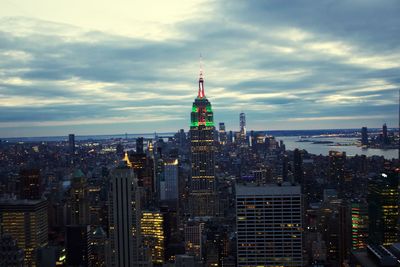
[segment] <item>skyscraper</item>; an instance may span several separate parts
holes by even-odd
[[[344,182],[345,176],[345,171],[346,153],[344,152],[333,151],[329,151],[329,181],[334,184],[338,184],[342,182]]]
[[[137,181],[133,169],[127,166],[125,161],[118,168],[114,169],[111,175],[111,189],[109,199],[109,232],[111,244],[111,266],[120,267],[131,267],[136,266],[139,259],[140,225],[140,212],[137,191]]]
[[[367,146],[369,144],[368,139],[368,132],[367,127],[362,127],[361,132],[361,143],[363,146]]]
[[[294,169],[293,171],[294,181],[299,184],[302,185],[303,183],[303,177],[304,175],[303,170],[303,166],[302,151],[296,148],[294,151],[293,156]]]
[[[192,166],[191,173],[190,191],[189,202],[190,212],[192,216],[214,216],[216,212],[216,205],[215,174],[215,155],[214,133],[215,129],[211,104],[205,96],[204,83],[202,72],[200,72],[198,95],[193,103],[191,115],[190,135],[191,141],[191,162]]]
[[[390,143],[388,135],[388,132],[386,123],[384,123],[382,129],[382,133],[383,143],[386,145]]]
[[[144,152],[144,138],[142,137],[140,137],[136,139],[136,153],[141,154],[145,153]]]
[[[88,187],[86,178],[81,170],[78,169],[74,171],[72,180],[71,185],[69,197],[67,200],[67,224],[72,225],[85,225],[90,224],[90,212],[88,191]]]
[[[237,226],[237,266],[303,266],[302,261],[302,210],[301,191],[299,186],[292,186],[284,185],[280,186],[269,184],[271,185],[257,186],[236,185],[236,192]]]
[[[41,181],[40,170],[38,169],[25,169],[20,171],[20,191],[21,189],[20,198],[23,199],[40,199],[42,194],[41,189]]]
[[[380,177],[375,177],[369,180],[368,187],[368,206],[369,228],[369,238],[370,242],[385,246],[390,245],[399,241],[398,236],[399,201],[400,193],[398,189],[399,183],[399,177],[397,172],[388,172],[386,173],[382,173]]]
[[[248,145],[247,144],[246,139],[247,132],[246,134],[246,120],[245,113],[241,112],[243,113],[240,113],[240,127],[239,140],[239,145],[244,146]]]
[[[166,160],[164,163],[163,178],[164,178],[160,185],[160,199],[162,200],[173,201],[177,201],[179,196],[178,179],[178,159],[173,159],[175,160]]]
[[[72,166],[74,164],[75,150],[75,135],[73,134],[69,134],[69,141],[68,145],[69,161]]]
[[[164,231],[164,221],[163,214],[158,211],[144,211],[142,215],[141,222],[141,231],[144,245],[149,248],[152,256],[152,261],[154,265],[162,265],[164,262],[165,240]]]
[[[91,257],[91,240],[90,225],[70,225],[66,227],[66,257],[68,266],[92,266],[90,261]]]
[[[367,247],[368,229],[368,205],[366,201],[362,200],[356,200],[351,203],[352,229],[352,244],[351,246],[352,250],[361,249]]]
[[[47,201],[43,200],[0,200],[0,236],[4,234],[9,234],[12,238],[17,240],[18,246],[24,250],[25,257],[24,262],[24,266],[32,267],[36,266],[36,253],[39,248],[47,245],[48,239],[47,205]]]
[[[219,141],[221,145],[223,145],[227,143],[227,136],[225,124],[224,122],[220,122],[219,125]]]

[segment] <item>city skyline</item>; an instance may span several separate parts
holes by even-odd
[[[164,132],[173,132],[180,128],[189,130],[188,115],[193,95],[197,92],[196,84],[199,54],[203,54],[207,96],[213,104],[216,123],[225,122],[227,129],[237,130],[239,126],[238,117],[241,112],[246,113],[248,130],[279,130],[343,128],[379,128],[385,122],[390,128],[398,126],[398,92],[400,81],[398,76],[400,52],[396,36],[400,21],[397,15],[400,6],[394,1],[388,1],[383,4],[375,1],[330,4],[326,2],[295,1],[289,6],[276,1],[244,3],[233,1],[227,7],[216,1],[193,1],[183,4],[176,1],[167,4],[155,1],[138,4],[121,1],[94,5],[91,1],[78,6],[75,2],[60,1],[55,6],[39,0],[34,4],[21,1],[5,1],[0,12],[0,54],[2,58],[0,65],[0,137],[27,136],[58,136],[73,132],[79,135]]]

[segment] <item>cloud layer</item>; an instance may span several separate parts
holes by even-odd
[[[187,129],[191,104],[197,92],[198,58],[202,53],[206,84],[206,94],[213,105],[217,122],[224,121],[229,129],[238,129],[238,113],[246,112],[249,129],[289,129],[378,127],[385,122],[394,127],[397,120],[397,105],[400,80],[400,50],[398,39],[400,30],[399,5],[397,1],[294,1],[289,5],[279,1],[236,1],[224,2],[202,1],[185,7],[175,15],[167,8],[165,16],[154,22],[154,13],[149,18],[132,15],[144,30],[116,30],[124,21],[118,18],[113,25],[111,14],[100,24],[96,14],[82,22],[59,13],[60,21],[45,14],[18,14],[20,5],[8,5],[6,10],[0,13],[0,136],[64,135],[70,132],[85,134],[139,133]],[[97,8],[104,13],[108,6],[116,14],[119,9],[129,25],[129,15],[117,3]],[[143,6],[143,13],[152,11]],[[104,25],[107,21],[110,26],[108,30]]]

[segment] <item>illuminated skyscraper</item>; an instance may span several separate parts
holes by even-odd
[[[239,143],[241,146],[245,146],[247,145],[246,138],[246,120],[245,113],[241,112],[243,113],[240,113],[240,124]]]
[[[331,183],[337,184],[343,182],[344,182],[345,176],[345,171],[346,153],[344,152],[333,151],[329,151],[329,179]]]
[[[382,173],[380,177],[375,177],[368,182],[368,199],[369,233],[369,238],[370,242],[386,246],[391,245],[399,241],[398,236],[399,203],[400,193],[398,189],[399,183],[399,177],[397,172],[389,172],[387,173]]]
[[[88,187],[86,178],[81,170],[79,169],[74,171],[73,176],[71,183],[70,194],[67,200],[67,224],[74,225],[85,225],[90,224],[90,213],[88,191]]]
[[[197,259],[201,259],[202,257],[202,235],[204,228],[204,222],[196,221],[188,221],[184,226],[185,246],[185,250],[186,254],[193,256]]]
[[[163,214],[159,212],[151,211],[144,211],[142,215],[141,222],[141,231],[143,239],[143,244],[150,249],[153,264],[158,265],[162,265],[164,262],[165,240],[164,233],[164,229],[163,225],[164,223]]]
[[[225,124],[224,122],[220,122],[219,125],[219,141],[221,145],[223,145],[227,143],[227,136]]]
[[[139,200],[137,192],[137,181],[133,169],[128,166],[128,162],[123,162],[118,168],[114,169],[111,175],[111,189],[109,199],[109,232],[111,244],[111,266],[120,267],[130,267],[137,266],[139,258],[140,228],[140,209]]]
[[[171,160],[166,160],[164,163],[163,177],[164,179],[160,183],[160,199],[162,200],[177,201],[179,196],[178,179],[178,159],[175,159]]]
[[[190,189],[190,198],[189,200],[190,212],[192,216],[214,216],[216,212],[216,205],[215,174],[215,156],[214,133],[215,129],[211,104],[205,96],[204,87],[204,82],[202,72],[200,72],[198,95],[192,106],[190,131],[191,145],[191,163],[192,165]]]
[[[39,248],[47,245],[48,239],[47,205],[46,200],[2,200],[0,203],[0,236],[4,234],[9,234],[12,238],[17,240],[18,246],[24,250],[25,259],[24,260],[24,266],[32,267],[36,266],[36,253]]]
[[[368,205],[366,201],[354,201],[351,205],[352,227],[352,250],[361,249],[367,247],[368,229]]]
[[[236,185],[236,192],[237,226],[237,266],[272,266],[299,267],[303,266],[302,253],[302,211],[301,190],[299,186],[284,186],[271,185],[257,186]]]

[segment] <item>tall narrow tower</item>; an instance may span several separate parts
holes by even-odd
[[[192,216],[214,216],[216,212],[216,205],[215,174],[215,154],[214,133],[215,129],[211,104],[205,96],[203,74],[201,70],[200,72],[198,95],[193,103],[191,115],[190,133],[191,143],[191,161],[192,165],[189,202],[190,212]]]
[[[246,146],[247,142],[246,141],[246,134],[247,136],[246,129],[246,122],[245,113],[241,112],[243,113],[240,113],[240,145],[242,146]]]

